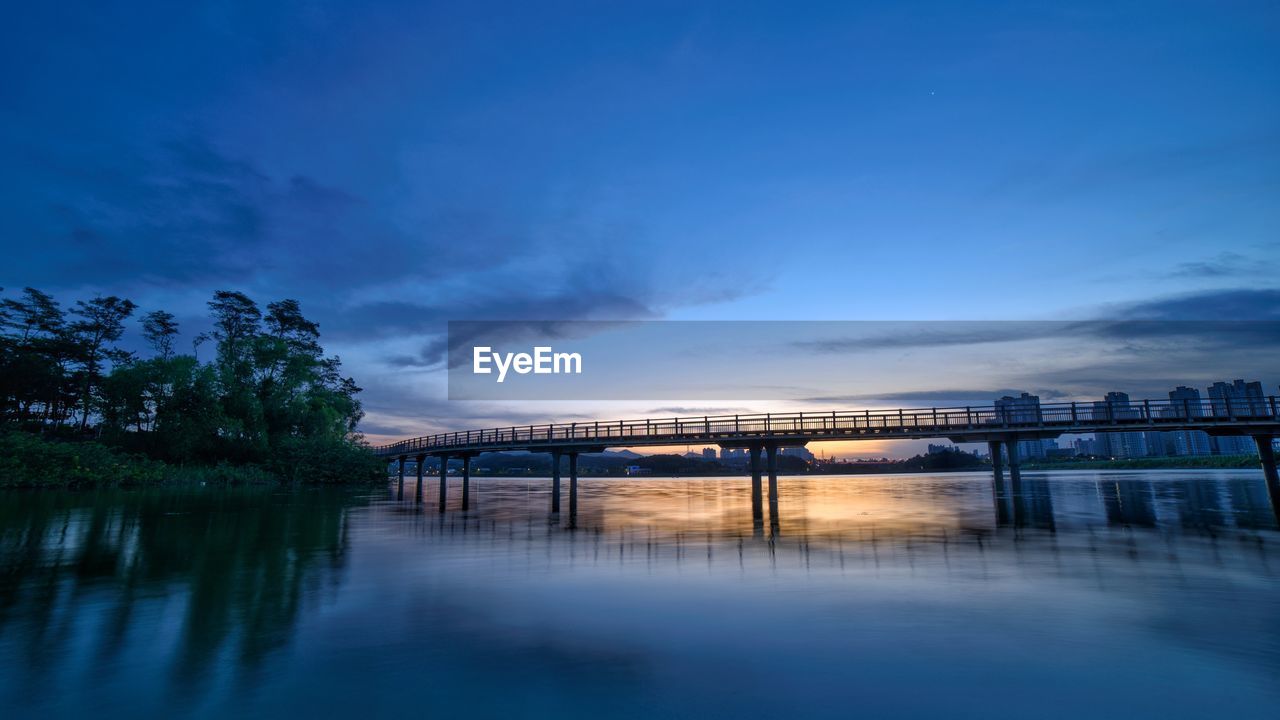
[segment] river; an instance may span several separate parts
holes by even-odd
[[[439,513],[432,479],[416,503],[412,479],[402,501],[393,487],[364,489],[274,487],[12,492],[0,494],[0,717],[250,717],[455,715],[477,717],[692,717],[1271,718],[1280,717],[1280,536],[1260,471],[1177,471],[1024,473],[1019,495],[997,498],[985,473],[782,477],[779,502],[753,523],[747,478],[583,478],[575,529],[548,514],[550,481],[538,478],[474,478],[469,512],[458,509],[457,480],[451,479],[450,507]]]

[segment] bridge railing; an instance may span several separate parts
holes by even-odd
[[[894,431],[963,430],[1006,428],[1045,428],[1069,430],[1071,426],[1108,426],[1178,424],[1220,425],[1263,420],[1280,420],[1280,401],[1274,396],[1243,399],[1209,400],[1150,400],[1079,402],[1018,405],[1013,403],[984,406],[847,411],[748,414],[542,424],[442,433],[374,447],[376,453],[387,455],[437,451],[453,448],[472,448],[526,444],[532,446],[598,440],[624,445],[629,440],[651,440],[669,438],[673,440],[714,440],[763,434],[835,435]]]

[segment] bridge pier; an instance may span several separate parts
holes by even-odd
[[[1280,473],[1277,469],[1275,453],[1272,447],[1272,437],[1268,435],[1255,435],[1253,438],[1257,447],[1265,478],[1270,501],[1278,522],[1280,522]]]
[[[422,454],[416,456],[416,468],[417,482],[415,498],[415,503],[421,503],[423,500],[424,486],[424,470],[426,455]]]
[[[470,474],[471,454],[462,454],[462,460],[463,464],[462,469],[462,509],[464,512],[469,510],[470,480]]]
[[[777,460],[778,446],[774,443],[768,443],[765,447],[767,455],[768,477],[768,497],[772,508],[778,499]]]
[[[1021,483],[1020,468],[1020,462],[1017,437],[1012,437],[1004,442],[1008,456],[1009,462],[1009,473],[1013,491],[1015,495],[1019,493]]]
[[[402,500],[403,498],[406,457],[404,456],[398,456],[398,500]]]
[[[758,443],[749,446],[751,479],[751,497],[753,518],[755,522],[762,525],[763,520],[762,499],[762,480],[760,459],[761,447]]]
[[[445,453],[440,455],[440,468],[439,473],[440,477],[439,500],[439,513],[445,513],[447,502],[447,478],[449,454]]]
[[[572,528],[576,527],[576,522],[578,499],[578,452],[568,452],[569,468],[569,527]]]
[[[561,464],[561,450],[554,450],[551,452],[552,460],[552,487],[550,512],[557,515],[560,511]]]
[[[991,458],[993,469],[993,476],[996,483],[1003,483],[1003,470],[1002,443],[998,441],[988,441],[989,454]]]

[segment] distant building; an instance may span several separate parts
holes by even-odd
[[[1042,439],[1021,439],[1018,442],[1018,456],[1025,460],[1042,460],[1047,456],[1046,452],[1046,448]],[[1053,443],[1053,447],[1057,447],[1057,441],[1049,441]]]
[[[1100,454],[1098,451],[1098,443],[1096,438],[1078,438],[1073,443],[1073,447],[1077,456],[1095,456]]]
[[[814,454],[804,446],[793,446],[779,448],[778,454],[793,457],[798,457],[808,462],[813,462],[815,458]]]
[[[1172,444],[1172,451],[1167,455],[1186,456],[1208,455],[1212,453],[1210,437],[1203,431],[1182,430],[1163,433],[1166,451]],[[1165,410],[1166,417],[1193,418],[1202,417],[1204,413],[1200,392],[1195,388],[1179,386],[1168,393],[1170,404]]]
[[[1148,451],[1145,433],[1139,432],[1107,432],[1095,434],[1098,445],[1098,455],[1116,458],[1138,458],[1148,456]],[[1127,393],[1114,391],[1108,393],[1103,401],[1094,403],[1093,412],[1095,419],[1109,421],[1115,420],[1136,419],[1141,418],[1141,409],[1132,404]]]
[[[704,460],[713,461],[717,459],[717,453],[715,449],[710,447],[702,449],[702,456]]]
[[[953,445],[937,444],[927,444],[927,454],[933,455],[936,454],[942,454],[955,449]]]
[[[1038,396],[1023,392],[1018,397],[1006,396],[1000,398],[995,401],[995,408],[1000,422],[1021,423],[1038,422],[1040,418],[1040,400]]]
[[[1216,382],[1208,388],[1208,392],[1212,415],[1216,417],[1233,417],[1255,415],[1263,415],[1269,412],[1266,399],[1260,382],[1246,382],[1242,379],[1237,379],[1232,382]],[[1223,455],[1235,455],[1256,454],[1256,447],[1251,438],[1243,436],[1214,436],[1210,438],[1214,454]]]
[[[746,451],[740,448],[722,448],[720,450],[720,460],[727,462],[731,462],[744,460]]]
[[[1261,383],[1256,381],[1247,383],[1242,379],[1236,379],[1232,383],[1220,382],[1215,383],[1207,389],[1214,416],[1226,417],[1231,416],[1268,415],[1268,407]]]

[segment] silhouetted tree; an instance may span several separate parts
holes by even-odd
[[[124,321],[136,310],[136,305],[131,301],[113,296],[95,298],[89,302],[77,301],[72,313],[81,319],[72,324],[71,331],[80,351],[79,362],[81,366],[81,401],[82,413],[80,427],[82,432],[87,429],[92,395],[96,387],[104,360],[118,363],[127,359],[127,355],[107,345],[120,339],[124,329]]]
[[[144,337],[163,361],[172,358],[174,340],[179,331],[173,314],[160,310],[147,313],[142,319]]]
[[[175,463],[253,462],[289,478],[343,479],[343,473],[366,473],[374,464],[355,431],[363,414],[355,381],[342,375],[340,359],[323,355],[318,325],[304,316],[298,301],[289,299],[268,304],[265,318],[254,301],[238,291],[218,291],[208,305],[215,325],[206,337],[217,342],[216,357],[206,363],[174,351],[179,330],[172,314],[158,309],[141,317],[143,335],[155,352],[151,358],[139,359],[115,346],[136,306],[130,301],[113,296],[75,303],[73,323],[67,323],[56,300],[29,287],[20,299],[5,299],[0,307],[0,417],[45,429],[62,427],[79,405],[78,426],[83,434],[95,419],[98,436],[108,443]]]

